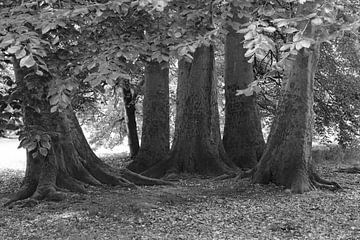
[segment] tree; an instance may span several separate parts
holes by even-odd
[[[123,98],[126,115],[126,120],[128,135],[128,143],[130,151],[130,157],[134,157],[138,154],[139,148],[139,144],[137,128],[136,115],[136,109],[135,104],[136,98],[135,94],[132,93],[130,86],[129,81],[125,81],[123,88],[122,86],[123,94]]]
[[[298,47],[299,50],[296,55],[292,55],[290,59],[288,77],[283,95],[278,106],[277,113],[272,126],[265,151],[254,173],[254,181],[258,183],[267,183],[272,182],[285,187],[296,193],[302,193],[318,187],[338,188],[340,186],[336,183],[323,180],[316,174],[312,164],[311,152],[313,121],[313,95],[314,77],[319,55],[319,42],[314,42],[310,48]],[[301,33],[304,45],[307,45],[306,40],[314,38],[319,25],[316,20],[310,20],[305,17],[299,23],[299,28],[303,29]],[[298,6],[298,16],[306,16],[311,13],[317,7],[315,2],[307,2]]]
[[[170,157],[148,169],[143,174],[147,176],[157,177],[182,173],[197,173],[205,175],[217,175],[231,171],[233,166],[227,158],[220,138],[219,119],[217,100],[216,80],[213,76],[214,58],[214,51],[212,46],[208,46],[202,45],[197,48],[194,54],[192,64],[183,59],[178,62],[178,70],[177,111],[176,116],[174,141],[170,153]]]
[[[146,64],[145,77],[145,89],[143,105],[143,121],[141,145],[139,152],[134,161],[128,165],[128,169],[138,172],[142,172],[158,162],[166,158],[169,150],[169,140],[170,136],[169,123],[169,72],[168,63],[161,63],[154,61]]]
[[[50,200],[62,200],[64,197],[63,189],[78,192],[85,192],[85,184],[99,186],[103,184],[114,185],[119,185],[127,187],[134,187],[134,184],[167,184],[163,181],[147,178],[139,175],[128,170],[120,170],[117,174],[122,176],[115,176],[116,172],[98,158],[91,149],[86,140],[74,113],[69,106],[61,111],[51,112],[51,106],[46,97],[41,99],[33,99],[25,81],[38,81],[43,83],[49,80],[49,76],[40,77],[34,73],[32,69],[25,69],[20,67],[19,63],[15,60],[14,67],[17,85],[22,86],[23,100],[27,99],[27,102],[23,101],[25,131],[20,136],[21,141],[20,146],[27,147],[27,166],[24,180],[21,190],[10,200],[5,204],[8,205],[15,201],[28,198],[39,200],[45,199]],[[39,92],[46,91],[46,88],[36,90]],[[36,108],[31,104],[36,102]]]
[[[233,12],[233,17],[226,36],[225,47],[225,97],[226,101],[225,106],[225,121],[223,141],[224,147],[229,157],[235,164],[241,168],[251,168],[256,165],[262,154],[265,146],[265,142],[263,138],[259,113],[257,107],[256,98],[255,94],[248,96],[236,96],[236,90],[242,89],[246,89],[250,83],[254,81],[252,64],[248,63],[244,55],[246,50],[243,46],[244,34],[238,33],[232,25],[238,26],[247,22],[247,19],[244,17],[240,19],[237,12],[237,8],[232,4]]]

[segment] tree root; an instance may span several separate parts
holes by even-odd
[[[360,173],[360,169],[359,167],[355,167],[356,166],[352,167],[346,168],[341,168],[335,171],[338,172],[353,174],[358,174]]]
[[[31,197],[36,190],[36,188],[37,184],[34,185],[29,183],[25,182],[23,186],[20,189],[14,196],[10,198],[10,200],[6,202],[3,206],[6,207],[10,206],[13,203],[17,201],[23,200],[28,198]]]
[[[138,174],[127,169],[122,169],[121,172],[121,176],[137,185],[174,185],[174,184],[168,181],[148,177]]]
[[[310,180],[314,187],[318,189],[325,189],[329,190],[334,191],[342,189],[342,187],[337,183],[333,181],[329,181],[322,178],[313,170],[312,169],[309,173]]]
[[[12,198],[2,206],[12,208],[16,205],[20,205],[22,207],[31,207],[37,205],[38,202],[42,200],[49,201],[54,201],[56,202],[64,200],[66,195],[64,193],[57,191],[55,187],[40,187],[38,186],[34,188],[33,186],[29,186],[29,184],[25,184],[23,188],[18,191]]]

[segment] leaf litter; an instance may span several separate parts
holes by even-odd
[[[11,209],[0,207],[0,239],[87,239],[225,239],[360,239],[360,216],[359,212],[360,196],[360,175],[337,173],[333,165],[321,166],[321,176],[337,181],[345,190],[335,192],[327,191],[314,191],[303,194],[291,194],[272,184],[264,186],[252,183],[248,180],[235,181],[231,179],[221,181],[187,176],[172,186],[164,186],[142,187],[136,190],[125,189],[118,187],[88,188],[88,194],[68,194],[68,198],[61,202],[42,202],[31,207],[16,206]],[[4,203],[11,192],[19,186],[24,173],[20,171],[1,171],[0,176],[0,204]]]

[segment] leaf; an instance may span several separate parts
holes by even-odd
[[[274,19],[273,22],[274,23],[280,28],[281,27],[289,25],[290,22],[292,22],[287,19]]]
[[[42,34],[44,34],[48,32],[53,28],[53,24],[49,24],[45,26],[42,28]]]
[[[32,151],[36,149],[37,147],[37,143],[35,142],[31,142],[27,147],[26,145],[26,149],[29,151]]]
[[[250,31],[252,31],[248,28],[242,28],[244,29],[240,29],[235,32],[239,33],[246,33]]]
[[[244,55],[246,57],[248,57],[253,56],[256,50],[255,48],[253,49],[248,49]]]
[[[17,45],[15,46],[11,46],[11,47],[7,49],[7,51],[9,54],[13,54],[20,50],[21,48],[22,47]]]
[[[181,56],[184,56],[187,52],[187,48],[186,47],[182,47],[182,49],[181,47],[178,54]]]
[[[59,94],[57,94],[52,96],[51,96],[49,100],[50,105],[53,105],[51,106],[58,104],[58,103],[60,99],[60,98]]]
[[[287,44],[283,45],[280,49],[280,51],[285,51],[292,48],[293,46],[293,44]]]
[[[246,40],[250,40],[250,39],[254,38],[254,36],[253,31],[250,31],[244,35],[244,39]]]
[[[323,22],[321,18],[320,17],[316,17],[318,18],[315,18],[311,20],[311,24],[317,26],[322,24]]]
[[[41,146],[47,149],[50,149],[51,148],[51,144],[47,141],[43,140],[42,139],[40,143],[41,145]]]
[[[48,152],[49,151],[45,148],[41,147],[39,149],[39,153],[43,156],[47,156]]]
[[[272,33],[276,31],[276,28],[274,27],[266,27],[262,29],[267,32]]]
[[[287,28],[284,30],[285,33],[290,34],[294,33],[298,31],[298,29],[291,27]]]
[[[52,40],[52,45],[56,45],[59,41],[59,37],[57,35],[53,41]]]
[[[298,42],[297,42],[295,46],[296,50],[300,50],[302,48],[309,48],[311,46],[311,42],[309,41],[310,40],[304,39],[302,40]]]
[[[5,48],[12,44],[14,41],[14,39],[7,39],[9,40],[5,40],[0,43],[0,48]]]
[[[20,60],[20,67],[24,67],[24,66],[28,68],[33,67],[36,63],[32,55],[28,55],[26,56]]]
[[[26,56],[26,51],[23,49],[19,50],[21,51],[17,51],[15,55],[17,59],[20,59]]]
[[[88,68],[86,69],[90,70],[97,66],[97,62],[94,62],[86,67]]]
[[[182,34],[181,32],[177,32],[173,35],[177,38],[179,38],[183,35]]]
[[[51,113],[53,113],[57,111],[58,110],[58,106],[56,105],[54,106],[52,106],[50,110]]]

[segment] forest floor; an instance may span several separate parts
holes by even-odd
[[[88,188],[89,194],[70,194],[66,200],[61,202],[44,202],[32,207],[16,206],[10,209],[0,206],[0,240],[13,239],[71,239],[75,240],[108,239],[218,239],[242,239],[246,240],[257,239],[360,239],[360,175],[335,172],[340,164],[326,163],[318,166],[322,176],[338,182],[345,189],[336,192],[326,191],[314,191],[303,194],[291,194],[273,185],[264,186],[250,183],[248,179],[236,182],[232,179],[219,181],[188,176],[171,186],[140,187],[137,191],[116,187]],[[11,193],[18,188],[24,174],[23,170],[12,170],[0,169],[0,204],[3,205]],[[115,155],[104,159],[109,163],[117,167],[124,165]]]

